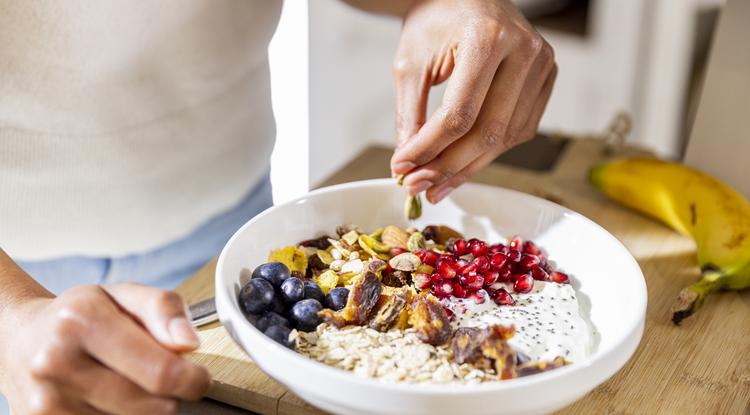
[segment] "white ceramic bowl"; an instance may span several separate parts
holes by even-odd
[[[596,351],[587,359],[559,369],[518,379],[474,385],[418,385],[396,384],[358,377],[350,373],[313,361],[275,343],[246,321],[238,303],[238,294],[248,275],[242,269],[251,269],[265,261],[270,250],[326,233],[332,234],[338,224],[355,223],[367,231],[389,224],[407,226],[403,216],[404,193],[391,180],[382,179],[350,183],[321,189],[296,200],[268,209],[244,225],[225,246],[219,259],[216,274],[216,302],[220,320],[234,339],[266,373],[315,406],[334,413],[347,414],[508,414],[523,413],[536,414],[555,410],[575,401],[617,372],[633,354],[642,336],[647,297],[643,276],[635,260],[620,242],[597,224],[578,214],[556,204],[525,194],[501,188],[472,184],[463,185],[438,206],[425,205],[423,217],[414,224],[419,228],[427,224],[446,224],[472,237],[494,241],[514,234],[533,239],[547,250],[560,267],[571,274],[583,308],[598,332]]]

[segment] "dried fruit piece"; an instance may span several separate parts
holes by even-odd
[[[397,293],[393,295],[382,295],[377,310],[371,319],[368,325],[369,327],[378,331],[384,332],[390,329],[396,322],[407,304],[408,297],[403,293]]]
[[[341,236],[341,240],[345,241],[349,246],[353,245],[357,242],[359,235],[358,231],[353,230],[348,232]]]
[[[394,287],[401,287],[407,285],[412,281],[409,275],[403,271],[395,270],[382,276],[382,283],[387,286]]]
[[[407,241],[407,249],[412,252],[420,250],[426,248],[426,240],[424,236],[421,232],[413,232],[409,237]]]
[[[339,274],[338,283],[339,286],[346,286],[350,285],[353,281],[361,275],[360,273],[350,272],[346,273]]]
[[[387,247],[392,248],[399,248],[406,249],[409,236],[409,234],[397,226],[390,225],[385,227],[381,236],[381,240]]]
[[[424,228],[422,232],[427,240],[431,240],[438,244],[444,245],[451,239],[463,239],[464,237],[462,234],[447,226],[443,225],[431,225]]]
[[[495,371],[503,379],[510,379],[518,376],[516,368],[516,356],[515,352],[507,342],[515,333],[515,326],[507,326],[496,325],[487,328],[488,334],[481,347],[483,356],[492,360]]]
[[[331,237],[327,235],[324,235],[317,238],[302,241],[297,245],[307,247],[312,247],[323,250],[327,249],[330,245],[330,242],[327,240]]]
[[[363,233],[359,227],[357,225],[353,224],[345,224],[337,227],[336,230],[337,234],[340,238],[344,235],[352,231],[354,231],[358,233],[359,234]]]
[[[406,252],[398,255],[390,259],[388,263],[391,267],[399,271],[412,272],[416,271],[422,264],[418,256],[410,252]]]
[[[379,227],[381,228],[377,228],[376,230],[369,234],[369,238],[370,237],[376,240],[380,240],[382,234],[384,229],[383,227]]]
[[[348,258],[351,252],[347,247],[343,245],[342,241],[338,241],[333,239],[328,239],[332,247],[332,251],[331,253],[334,258],[339,259],[344,258]],[[335,258],[339,256],[342,258]],[[338,255],[335,253],[338,252]]]
[[[559,356],[550,361],[531,361],[520,364],[517,368],[517,374],[519,377],[526,376],[543,372],[558,368],[570,364],[563,357]]]
[[[287,266],[290,271],[296,271],[301,273],[304,275],[307,269],[307,264],[308,260],[307,257],[303,251],[294,246],[289,246],[272,251],[268,257],[268,262],[280,262]]]
[[[372,273],[367,273],[351,287],[346,307],[341,312],[343,317],[348,323],[356,325],[361,325],[365,323],[379,300],[382,289],[381,284],[376,275]]]
[[[337,286],[339,281],[339,276],[334,271],[328,270],[319,275],[313,279],[321,288],[326,295],[329,291]]]
[[[452,331],[447,313],[435,297],[424,292],[416,296],[412,303],[408,323],[417,330],[417,335],[423,342],[436,346],[446,343],[450,339]]]
[[[486,337],[486,332],[482,329],[474,327],[460,327],[455,332],[452,339],[451,346],[452,357],[455,362],[459,364],[468,363],[474,364],[484,357],[481,352],[481,346]]]
[[[327,251],[319,249],[316,251],[316,255],[322,263],[326,265],[330,265],[332,263],[334,259],[332,255]]]

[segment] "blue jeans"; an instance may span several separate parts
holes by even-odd
[[[122,282],[136,282],[168,289],[173,289],[204,265],[212,258],[218,255],[225,244],[237,229],[254,216],[272,205],[272,195],[269,177],[265,176],[261,181],[238,205],[206,222],[186,237],[151,251],[117,258],[86,257],[80,256],[44,261],[20,261],[19,265],[28,273],[53,293],[57,294],[71,287],[86,284],[106,284]],[[6,415],[8,411],[4,398],[0,394],[0,415]]]

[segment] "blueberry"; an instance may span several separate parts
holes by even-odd
[[[342,287],[338,287],[332,289],[325,298],[325,303],[326,307],[336,311],[343,309],[346,305],[348,299],[349,293],[349,289]]]
[[[255,324],[256,328],[263,332],[268,328],[275,325],[283,325],[289,328],[290,324],[288,320],[282,316],[272,311],[268,311],[258,318]]]
[[[303,299],[305,294],[304,285],[301,279],[294,277],[290,277],[284,281],[281,285],[279,294],[281,298],[285,304],[291,305]]]
[[[307,332],[314,331],[319,324],[322,323],[322,319],[318,316],[318,312],[324,307],[317,300],[311,299],[305,299],[296,303],[292,308],[290,314],[291,321],[298,330]]]
[[[306,299],[311,298],[323,303],[324,299],[324,295],[323,292],[318,284],[312,281],[304,281],[304,296]]]
[[[245,311],[250,314],[260,314],[268,309],[271,305],[275,294],[272,286],[268,281],[261,279],[251,279],[242,289],[239,295],[240,301]]]
[[[281,299],[281,297],[278,293],[278,289],[277,292],[269,309],[269,310],[278,314],[285,317],[288,317],[288,309]]]
[[[291,331],[289,327],[282,325],[274,325],[267,328],[264,332],[264,334],[273,340],[282,345],[289,348],[293,348],[294,344],[289,341],[289,335]]]
[[[290,271],[288,267],[282,263],[278,262],[271,262],[259,266],[253,271],[252,276],[253,279],[263,279],[269,282],[273,287],[278,288],[282,283],[282,282],[290,277]]]

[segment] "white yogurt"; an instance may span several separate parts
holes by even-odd
[[[593,336],[589,326],[582,317],[575,291],[569,284],[561,284],[550,282],[535,281],[534,288],[529,294],[512,293],[511,286],[505,287],[517,301],[513,306],[497,306],[485,293],[485,301],[478,305],[474,299],[461,299],[453,298],[445,303],[455,314],[453,322],[454,329],[463,326],[472,327],[499,324],[507,325],[514,324],[517,332],[508,342],[513,348],[526,354],[533,360],[551,360],[557,356],[563,356],[566,360],[574,362],[587,356],[592,352]]]

